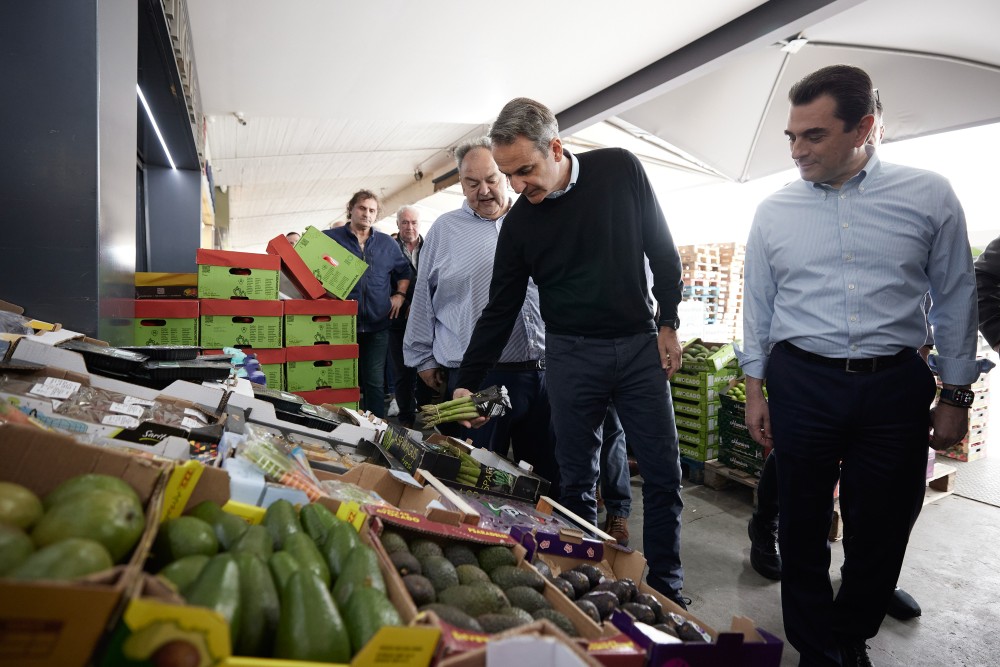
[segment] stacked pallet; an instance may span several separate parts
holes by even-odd
[[[700,302],[705,306],[705,324],[715,324],[718,316],[718,307],[719,289],[721,278],[718,250],[712,245],[690,245],[678,247],[682,266],[682,278],[684,283],[683,298],[687,300]]]
[[[724,330],[732,340],[742,339],[743,281],[743,274],[746,245],[741,243],[717,244],[720,266],[720,286],[718,311],[718,323],[723,326]]]
[[[742,327],[743,266],[745,255],[745,245],[740,243],[724,243],[682,246],[678,248],[682,265],[682,277],[684,282],[683,299],[690,301],[698,301],[705,305],[705,324],[716,325],[714,337],[731,340],[741,338]]]

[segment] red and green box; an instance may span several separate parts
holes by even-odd
[[[284,325],[285,345],[289,347],[308,346],[323,344],[337,345],[342,344],[353,344],[357,342],[356,321],[358,306],[356,301],[322,300],[296,300],[284,300]]]
[[[274,255],[207,249],[198,249],[196,255],[196,261],[198,265],[198,295],[200,299],[269,300],[277,300],[281,260]]]
[[[323,389],[308,391],[296,391],[292,392],[305,400],[309,403],[315,405],[333,405],[358,410],[360,399],[360,391],[359,387],[347,387],[349,388],[327,389]]]
[[[353,388],[358,386],[358,347],[355,343],[343,345],[317,345],[306,347],[286,347],[286,389],[291,392],[305,392],[323,389]]]
[[[199,341],[199,302],[195,300],[136,299],[133,323],[133,344],[138,346],[155,345],[173,345],[196,346]]]
[[[283,306],[281,301],[213,300],[201,300],[200,334],[202,347],[209,348],[240,347],[265,348],[282,348],[282,324]]]
[[[346,299],[369,265],[318,229],[309,225],[293,249],[302,260],[309,271],[322,285],[328,292],[341,299]],[[285,265],[293,269],[293,263]]]

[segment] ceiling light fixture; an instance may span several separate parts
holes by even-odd
[[[136,88],[139,99],[145,110],[155,132],[165,153],[172,170],[176,170],[177,168],[168,149],[164,138],[159,128],[151,110],[138,83],[137,82]]]
[[[808,38],[800,36],[787,42],[781,49],[781,51],[791,54],[796,54],[809,42]]]

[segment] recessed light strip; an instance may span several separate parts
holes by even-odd
[[[177,168],[168,149],[164,138],[159,128],[151,110],[138,83],[137,82],[136,87],[139,98],[148,116],[148,117],[165,153],[172,169],[176,170]]]

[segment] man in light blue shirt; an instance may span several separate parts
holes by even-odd
[[[786,137],[802,179],[786,186],[759,205],[748,240],[745,270],[744,343],[739,359],[747,375],[747,426],[758,444],[774,444],[781,511],[779,537],[782,559],[782,601],[786,635],[805,665],[869,664],[865,640],[876,635],[897,580],[910,531],[923,504],[928,430],[933,448],[943,449],[962,439],[968,427],[969,384],[976,379],[976,292],[963,209],[947,181],[934,173],[881,162],[867,140],[873,126],[876,98],[869,76],[859,68],[837,65],[816,71],[792,87]],[[841,587],[835,599],[829,576],[830,554],[827,536],[838,475],[842,508],[854,524]],[[921,304],[928,290],[934,303],[929,314],[938,350],[937,367],[944,385],[940,405],[929,413],[936,387],[932,373],[917,352],[928,334]],[[766,377],[768,398],[761,391]]]
[[[488,302],[497,238],[510,204],[507,194],[507,181],[492,158],[490,141],[486,137],[460,145],[455,151],[462,188],[466,198],[460,209],[441,215],[426,234],[404,342],[405,365],[417,368],[420,378],[433,389],[450,397],[461,361],[479,315]],[[537,288],[532,282],[512,332],[498,363],[487,375],[482,386],[504,385],[509,392],[513,409],[502,418],[490,420],[483,428],[474,429],[459,427],[456,435],[505,456],[512,446],[514,460],[522,459],[534,465],[535,472],[551,482],[550,495],[557,493],[558,471],[555,461],[544,367],[544,325],[540,314]]]

